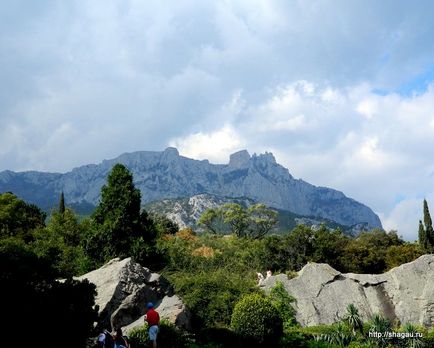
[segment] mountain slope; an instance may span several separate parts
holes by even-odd
[[[198,226],[197,222],[204,211],[209,208],[216,208],[227,203],[237,203],[247,208],[256,203],[252,199],[240,197],[236,198],[230,197],[224,197],[207,194],[201,194],[188,197],[168,199],[147,203],[144,207],[147,211],[162,214],[178,224],[180,228],[190,227],[200,231],[203,226]],[[339,228],[345,233],[352,236],[356,235],[362,230],[366,230],[368,226],[362,225],[345,226],[321,217],[303,216],[284,210],[274,208],[278,215],[277,216],[278,223],[272,233],[285,233],[292,230],[296,226],[300,224],[313,227],[318,227],[323,223],[329,228],[334,229]],[[221,226],[222,230],[229,230],[228,226]]]
[[[317,187],[299,179],[294,179],[286,168],[276,163],[274,156],[270,153],[250,156],[246,150],[231,154],[229,164],[223,165],[210,164],[207,160],[195,160],[180,156],[176,149],[169,148],[161,152],[144,151],[124,154],[112,160],[105,160],[101,163],[82,166],[64,174],[33,172],[15,173],[10,171],[0,172],[0,192],[12,191],[25,200],[35,203],[46,209],[55,205],[62,189],[68,202],[78,205],[96,205],[99,199],[100,189],[105,182],[108,173],[114,164],[121,163],[127,166],[133,173],[136,186],[142,191],[142,204],[167,198],[189,197],[197,194],[206,193],[224,197],[247,197],[257,202],[261,202],[271,207],[289,211],[300,215],[326,218],[347,226],[363,223],[370,227],[381,227],[380,219],[370,208],[346,196],[341,192],[323,187]]]

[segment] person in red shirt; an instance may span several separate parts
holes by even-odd
[[[157,336],[159,329],[159,324],[160,320],[158,312],[154,310],[154,306],[152,302],[150,302],[146,305],[148,310],[145,316],[145,319],[148,324],[149,330],[149,339],[152,343],[152,347],[155,348],[157,347],[157,341],[156,343]]]

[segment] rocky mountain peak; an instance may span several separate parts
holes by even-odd
[[[254,158],[259,162],[264,163],[275,164],[277,163],[275,158],[273,154],[270,152],[265,152],[264,154],[260,154],[258,155],[254,154],[253,157]]]
[[[251,157],[247,150],[241,150],[230,155],[230,157],[229,166],[232,167],[236,168],[240,168],[248,166]]]
[[[346,226],[362,224],[370,228],[381,227],[381,222],[372,210],[357,201],[348,198],[341,192],[332,189],[317,187],[301,180],[295,180],[286,168],[277,163],[272,153],[251,156],[246,150],[239,151],[231,155],[229,165],[217,165],[180,156],[177,149],[172,147],[162,151],[142,151],[124,154],[113,159],[104,161],[100,164],[83,166],[64,174],[41,173],[33,172],[22,173],[4,172],[0,173],[0,192],[12,191],[22,198],[49,210],[57,204],[59,194],[63,191],[69,204],[73,204],[88,209],[89,205],[94,206],[99,202],[100,190],[106,181],[109,172],[115,163],[121,163],[127,166],[133,173],[136,187],[141,190],[143,204],[163,199],[187,197],[203,193],[227,197],[246,197],[272,207],[292,212],[299,215],[325,218]]]
[[[162,159],[169,162],[177,159],[180,157],[177,149],[173,147],[169,147],[165,149],[162,154]]]

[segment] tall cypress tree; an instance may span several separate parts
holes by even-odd
[[[59,201],[59,213],[63,215],[65,211],[65,205],[64,194],[62,190]]]
[[[426,251],[427,249],[427,243],[426,232],[423,224],[421,220],[419,220],[419,226],[418,237],[419,245],[423,251]]]
[[[428,251],[432,251],[434,244],[434,230],[432,225],[432,221],[426,199],[424,199],[423,206],[424,219],[425,231],[425,235],[427,243],[427,247]]]

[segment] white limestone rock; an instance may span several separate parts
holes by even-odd
[[[309,263],[299,272],[297,277],[289,280],[286,275],[280,274],[269,278],[262,282],[262,287],[267,291],[279,281],[283,283],[285,288],[296,300],[295,308],[297,321],[304,326],[309,326],[321,324],[331,324],[345,317],[347,305],[353,304],[358,308],[360,314],[364,320],[368,320],[375,313],[380,313],[393,321],[398,321],[402,324],[411,323],[425,326],[429,328],[434,327],[434,255],[424,255],[414,261],[395,268],[383,274],[374,275],[366,274],[341,273],[326,264]]]
[[[165,278],[134,262],[130,258],[122,259],[113,259],[105,265],[98,269],[77,278],[81,280],[86,279],[90,282],[96,285],[97,296],[95,302],[99,309],[98,313],[99,317],[97,327],[113,329],[126,326],[136,321],[145,314],[147,302],[152,302],[161,308],[163,316],[175,324],[184,327],[189,327],[190,323],[190,313],[179,297],[173,294],[173,288]]]

